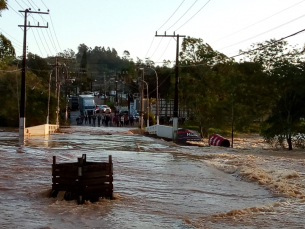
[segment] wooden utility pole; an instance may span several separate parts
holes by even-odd
[[[37,26],[33,25],[27,24],[27,18],[28,14],[34,13],[41,14],[50,14],[47,12],[39,12],[31,11],[31,8],[29,8],[24,11],[18,11],[25,14],[24,21],[24,25],[18,25],[19,27],[23,27],[24,31],[23,44],[23,52],[22,69],[21,90],[20,108],[19,127],[19,139],[21,144],[23,145],[24,139],[26,118],[25,114],[26,108],[25,109],[26,101],[26,44],[27,28],[33,27],[42,28],[48,28],[48,23],[47,26],[39,26],[39,21]]]
[[[179,72],[178,68],[179,62],[179,37],[185,37],[185,35],[178,35],[180,34],[175,35],[175,33],[172,35],[166,35],[166,31],[164,35],[157,35],[157,31],[155,35],[157,37],[169,37],[173,38],[176,37],[177,48],[176,49],[176,56],[175,75],[175,86],[174,101],[173,120],[173,141],[177,142],[178,132],[178,92],[179,76]]]

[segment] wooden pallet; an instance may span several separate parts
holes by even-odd
[[[56,156],[53,156],[52,173],[52,196],[56,197],[59,191],[65,191],[65,199],[68,200],[77,199],[79,204],[82,204],[85,200],[96,201],[101,197],[106,198],[113,199],[113,170],[112,157],[113,156],[109,155],[109,162],[86,162],[86,154],[82,154],[82,158],[78,158],[78,162],[74,163],[66,163],[56,164]]]

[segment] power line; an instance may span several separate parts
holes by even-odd
[[[165,31],[167,31],[171,28],[179,21],[180,21],[180,19],[184,17],[187,12],[191,9],[198,0],[194,0],[196,1],[190,6],[192,7],[189,7],[189,8],[177,21],[170,27]]]
[[[271,44],[273,44],[277,42],[288,38],[299,34],[305,31],[305,29],[304,29],[302,30],[301,30],[297,32],[282,38],[278,40],[275,40],[269,44],[259,48],[254,49],[244,52],[241,53],[237,55],[230,57],[231,58],[232,58],[242,55],[249,53],[253,51],[262,49],[270,45]]]
[[[177,11],[184,2],[185,0],[182,1],[182,2],[174,12],[168,19],[157,31],[161,29],[172,17]]]
[[[164,51],[160,57],[157,61],[156,63],[158,63],[158,61],[162,58],[166,51],[169,45],[172,40],[173,39],[169,39],[169,41]]]
[[[40,47],[36,39],[36,37],[33,31],[32,29],[32,31],[33,35],[39,50],[41,55],[43,56],[42,52],[41,51]]]
[[[0,31],[1,29],[2,31],[3,32],[13,39],[16,40],[14,41],[19,43],[20,43],[20,44],[16,44],[16,45],[20,46],[21,49],[22,45],[21,47],[21,43],[21,42],[17,40],[9,34],[2,29],[0,27]]]
[[[41,1],[47,9],[48,9],[48,8],[43,1],[44,0],[41,0]]]
[[[51,43],[56,53],[58,52],[56,47],[55,44],[51,31],[47,30],[46,31],[48,36],[50,41],[51,41]],[[32,1],[30,2],[30,0],[28,0],[28,1],[32,8],[36,10],[35,8],[31,3],[32,2],[36,7],[38,9],[40,8],[31,0]],[[47,22],[40,14],[39,15],[43,21]],[[51,37],[49,36],[51,35]],[[49,34],[50,32],[50,35]]]
[[[22,70],[23,69],[10,70],[4,70],[0,69],[1,72],[14,72]]]
[[[289,7],[284,9],[284,10],[278,12],[268,17],[246,27],[233,33],[222,38],[216,41],[211,43],[212,44],[224,39],[236,34],[244,30],[249,28],[262,22],[268,19],[285,11],[305,1],[305,0],[302,1],[297,3]]]
[[[55,36],[58,46],[61,52],[62,52],[62,50],[59,44],[58,40],[54,27],[51,16],[51,14],[49,14],[51,21],[52,26]]]
[[[241,52],[241,53],[234,56],[229,57],[227,58],[232,58],[242,55],[249,53],[253,51],[260,50],[264,49],[264,48],[269,46],[277,42],[288,38],[299,34],[305,32],[305,29],[299,31],[282,38],[277,40],[272,41],[272,42],[267,45],[265,45],[261,47],[253,49],[243,52]],[[189,65],[179,66],[180,67],[193,67],[205,65],[206,64],[191,64],[193,65]]]
[[[58,46],[60,51],[62,52],[62,50],[58,41],[57,35],[55,31],[52,19],[51,14],[49,14],[51,22],[52,28],[53,28],[53,32],[54,32],[57,43]],[[46,5],[43,0],[41,0],[41,1],[46,8],[49,9]],[[57,53],[57,48],[56,51]],[[54,43],[55,45],[55,42]]]
[[[48,49],[50,52],[51,55],[52,53],[52,52],[47,42],[43,32],[42,33],[42,34]]]
[[[157,47],[153,53],[150,57],[151,58],[152,58],[159,47],[163,39],[163,37],[162,37]]]
[[[6,3],[9,7],[11,9],[17,14],[21,17],[23,18],[22,14],[20,13],[19,13],[7,3]]]
[[[23,8],[23,6],[16,0],[15,0],[17,4],[21,7],[22,10]]]
[[[39,32],[37,32],[38,35],[42,45],[45,51],[46,54],[47,52],[47,51],[44,45],[40,36]]]
[[[186,24],[194,17],[210,2],[210,0],[207,0],[209,1],[205,3],[193,16],[182,25],[178,28],[174,31],[177,31],[178,30]]]
[[[169,18],[157,31],[163,27],[170,19],[171,17],[172,19],[172,17],[180,7],[183,3],[185,0],[182,1],[182,2],[174,12]],[[149,52],[151,48],[155,38],[155,36],[154,36],[152,41],[146,54],[144,60],[147,56],[147,55]],[[160,44],[159,42],[159,44],[158,47]],[[155,49],[155,51],[154,54],[156,51]]]
[[[148,52],[149,52],[155,38],[155,36],[154,36],[152,41],[146,54],[144,58],[144,60],[147,56]]]
[[[305,14],[301,16],[290,21],[278,26],[264,32],[259,34],[252,37],[236,43],[225,47],[218,49],[221,50],[222,50],[236,45],[252,39],[262,35],[269,32],[279,28],[290,23],[299,19],[305,16]]]

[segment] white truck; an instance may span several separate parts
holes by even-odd
[[[79,95],[79,106],[80,114],[83,115],[93,115],[95,113],[95,109],[96,105],[94,100],[94,96],[92,95]]]

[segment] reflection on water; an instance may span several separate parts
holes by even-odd
[[[33,137],[27,138],[21,153],[18,144],[18,133],[10,131],[0,132],[0,173],[1,177],[0,184],[0,222],[4,227],[13,228],[39,228],[43,227],[56,228],[212,228],[281,228],[285,227],[296,228],[304,223],[302,216],[304,203],[282,193],[277,193],[266,185],[260,185],[254,180],[241,175],[252,173],[244,168],[263,167],[266,162],[273,165],[286,165],[287,161],[278,162],[278,158],[254,156],[250,157],[232,149],[223,149],[216,147],[178,147],[171,143],[136,135],[130,135],[127,129],[82,127],[74,127],[62,133],[44,137]],[[114,190],[116,199],[112,201],[102,199],[96,203],[88,202],[84,205],[78,205],[73,201],[68,202],[59,198],[48,198],[51,186],[51,171],[52,157],[57,155],[57,163],[66,162],[74,162],[86,152],[88,161],[108,161],[108,155],[112,155],[114,166]],[[292,185],[298,185],[297,180],[285,180]],[[303,163],[300,159],[289,163]],[[277,172],[269,172],[270,177]],[[122,135],[117,131],[126,131]]]

